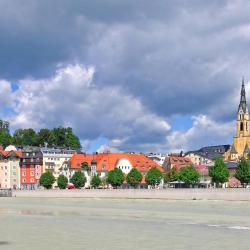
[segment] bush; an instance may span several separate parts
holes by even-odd
[[[60,189],[66,189],[68,181],[67,177],[61,174],[61,176],[60,174],[57,180],[57,184]]]
[[[161,171],[155,167],[152,167],[147,173],[145,179],[146,183],[149,185],[153,186],[154,187],[160,184],[161,181],[163,176]]]
[[[55,183],[55,178],[52,173],[53,172],[48,171],[48,172],[43,173],[40,178],[39,181],[40,185],[46,188],[47,189],[51,189],[53,184]]]
[[[122,184],[124,182],[125,178],[125,177],[121,169],[115,168],[115,169],[108,172],[107,182],[112,185],[112,186],[116,188]]]
[[[102,181],[99,175],[97,174],[93,176],[91,180],[91,185],[93,188],[97,188],[101,185]]]
[[[128,174],[126,178],[127,183],[134,187],[139,184],[142,180],[143,176],[142,176],[141,172],[139,172],[137,168],[132,168],[130,172]]]
[[[87,181],[85,176],[84,173],[82,173],[79,169],[78,171],[74,173],[74,174],[70,180],[70,182],[74,184],[75,188],[80,188],[85,186],[86,181]]]

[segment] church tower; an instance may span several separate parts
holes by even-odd
[[[246,158],[249,151],[250,145],[249,116],[249,114],[246,99],[246,95],[244,79],[243,77],[242,82],[240,98],[240,103],[238,107],[237,118],[237,127],[236,134],[233,139],[233,143],[230,149],[225,155],[225,159],[228,160],[237,160],[241,158],[241,157],[245,157]]]
[[[240,103],[238,108],[237,119],[237,131],[236,136],[239,137],[243,137],[247,136],[248,137],[250,135],[249,130],[249,114],[246,99],[245,87],[244,80],[243,78],[242,83],[241,92]]]

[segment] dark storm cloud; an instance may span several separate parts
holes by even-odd
[[[250,53],[249,47],[250,39],[250,3],[246,1],[226,1],[222,0],[204,1],[167,1],[161,0],[157,1],[129,0],[125,1],[109,0],[75,1],[65,0],[44,1],[26,0],[2,0],[0,4],[0,78],[12,81],[18,81],[30,76],[37,79],[53,77],[58,67],[65,67],[69,64],[93,65],[95,69],[93,84],[96,88],[101,90],[119,88],[119,94],[133,98],[140,102],[146,112],[153,114],[160,120],[170,120],[175,114],[186,115],[206,114],[220,122],[231,121],[238,101],[235,97],[239,94],[241,76],[245,75],[249,79]],[[161,143],[165,136],[165,130],[148,131],[147,126],[140,131],[140,126],[124,131],[132,120],[127,120],[121,125],[127,144],[132,146],[142,142],[141,148],[148,143],[147,148],[154,142]],[[78,129],[79,133],[85,137],[91,133],[91,139],[100,136],[105,136],[109,139],[113,139],[121,135],[111,134],[105,127],[93,126],[94,120],[90,120],[82,130]],[[66,117],[60,117],[56,112],[54,119],[63,122]],[[72,114],[71,120],[77,122],[77,118]],[[53,126],[54,120],[48,125]],[[36,84],[35,80],[29,84]],[[98,104],[95,109],[100,109]]]

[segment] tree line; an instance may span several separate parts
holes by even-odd
[[[102,178],[97,174],[93,175],[90,183],[92,188],[99,188],[102,184],[102,186],[106,186],[106,184],[110,184],[113,188],[117,188],[123,184],[125,180],[130,185],[134,187],[138,186],[143,180],[143,176],[141,172],[136,168],[132,168],[126,177],[120,168],[116,168],[113,170],[108,171],[107,178]],[[83,169],[75,172],[72,177],[68,180],[68,178],[62,174],[58,176],[57,182],[57,186],[61,189],[66,189],[69,180],[74,186],[75,188],[79,188],[84,187],[87,180],[84,173],[85,169]],[[153,187],[153,188],[160,184],[163,177],[163,175],[161,171],[155,167],[152,167],[147,173],[145,177],[145,182],[149,185]],[[52,171],[47,171],[41,175],[39,183],[42,186],[48,189],[52,188],[52,187],[56,180],[53,175]]]
[[[80,141],[78,137],[74,134],[72,128],[68,127],[67,128],[60,127],[52,129],[42,128],[37,132],[31,128],[25,129],[18,129],[11,135],[8,131],[4,129],[0,129],[0,144],[5,147],[11,144],[22,146],[44,146],[45,142],[49,146],[56,146],[69,147],[73,149],[80,149],[81,147]]]

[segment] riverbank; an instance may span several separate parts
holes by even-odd
[[[128,189],[106,190],[101,190],[88,189],[84,190],[12,190],[12,197],[19,197],[56,198],[96,198],[129,199],[155,199],[178,200],[214,200],[237,201],[250,201],[250,189],[162,189],[158,190],[146,189],[145,190],[139,189]]]

